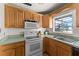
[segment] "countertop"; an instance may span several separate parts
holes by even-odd
[[[8,36],[7,36],[0,40],[0,45],[3,45],[13,43],[23,41],[25,40],[23,35],[10,35]]]
[[[0,45],[2,45],[9,44],[17,42],[24,41],[25,39],[23,35],[10,35],[8,36],[7,36],[4,38],[0,40]],[[66,41],[61,40],[53,37],[53,35],[42,35],[40,36],[43,40],[44,37],[52,38],[51,39],[59,41],[73,46],[79,48],[79,41],[77,42],[70,43]]]
[[[41,37],[46,37],[50,38],[54,40],[60,41],[60,42],[68,44],[74,47],[79,48],[79,41],[71,43],[66,41],[61,40],[53,37],[53,35],[44,35]]]

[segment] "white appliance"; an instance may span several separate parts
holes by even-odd
[[[27,27],[26,28],[27,24],[28,24],[28,26],[30,25],[29,24],[26,22],[25,21],[25,28],[24,37],[26,40],[25,46],[26,50],[25,48],[26,54],[26,56],[42,56],[42,41],[41,37],[37,36],[38,30],[37,32],[37,27],[34,27],[30,28],[31,26],[32,25],[31,23],[30,27]],[[34,26],[36,26],[35,24]],[[36,28],[36,29],[35,30],[35,28]]]
[[[26,20],[25,23],[25,28],[28,29],[35,29],[39,27],[38,23],[39,22],[35,21]]]
[[[24,36],[24,37],[28,37],[32,36],[30,37],[35,36],[33,37],[37,36],[38,31],[36,30],[38,29],[25,29]]]
[[[40,37],[33,37],[29,38],[26,38],[26,56],[42,56],[42,41]]]
[[[42,41],[41,37],[37,36],[36,32],[37,34],[37,31],[33,30],[27,30],[26,32],[25,30],[24,36],[26,40],[26,46],[25,44],[26,50],[25,48],[26,54],[26,56],[42,56]]]

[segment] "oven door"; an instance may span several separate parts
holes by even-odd
[[[36,54],[40,53],[39,55],[42,55],[42,41],[40,40],[38,41],[25,42],[28,43],[26,44],[26,55],[28,55],[28,56],[36,56]],[[41,52],[41,53],[40,53]]]

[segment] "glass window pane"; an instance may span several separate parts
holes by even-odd
[[[72,32],[72,16],[70,15],[68,16],[67,16],[55,19],[55,31],[62,32]]]

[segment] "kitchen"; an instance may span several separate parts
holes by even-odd
[[[79,4],[77,3],[0,3],[0,29],[1,27],[0,32],[1,32],[0,35],[0,56],[78,56],[79,54],[79,45],[78,47],[79,42],[79,38],[78,33],[79,35],[79,28],[78,30],[79,24],[79,17],[78,19],[79,13],[79,6],[78,8]]]

